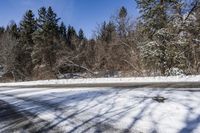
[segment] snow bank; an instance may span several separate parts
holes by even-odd
[[[74,86],[72,85],[82,86],[86,85],[90,86],[90,85],[113,84],[129,84],[133,85],[144,84],[165,83],[200,83],[200,75],[194,75],[192,76],[178,76],[160,77],[141,77],[123,78],[96,78],[78,79],[70,79],[52,80],[45,80],[33,81],[25,82],[7,83],[0,83],[0,87],[4,86],[36,86],[49,85],[53,85],[57,86],[62,85],[69,85]]]

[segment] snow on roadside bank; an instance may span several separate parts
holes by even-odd
[[[130,84],[155,83],[180,83],[191,82],[191,83],[195,82],[199,83],[200,81],[200,75],[194,75],[192,76],[178,76],[160,77],[141,77],[123,78],[96,78],[78,79],[71,79],[53,80],[43,80],[24,82],[6,83],[0,83],[0,87],[3,86],[28,86],[47,85],[75,85],[94,84],[121,84]]]

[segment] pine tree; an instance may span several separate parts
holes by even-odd
[[[19,26],[20,31],[19,42],[17,46],[15,51],[16,56],[15,61],[16,66],[15,66],[21,73],[27,77],[29,77],[31,76],[32,68],[32,61],[31,54],[33,49],[34,43],[32,38],[32,34],[35,32],[36,28],[36,23],[33,12],[30,10],[28,10],[25,14],[22,21],[20,23],[20,28]]]
[[[80,40],[84,40],[85,38],[84,33],[82,29],[80,29],[78,33],[78,37]]]
[[[45,24],[47,20],[46,21],[47,17],[46,19],[47,12],[45,7],[41,7],[38,11],[38,14],[39,18],[37,20],[37,25],[40,30],[40,31],[44,30],[45,26]]]
[[[180,13],[180,5],[179,0],[170,1],[160,0],[151,0],[153,1],[145,0],[136,0],[137,3],[140,10],[141,15],[142,14],[140,18],[142,23],[143,29],[142,33],[144,37],[145,35],[147,39],[143,41],[139,44],[141,48],[141,54],[143,57],[144,64],[149,68],[150,65],[155,71],[156,69],[160,71],[162,75],[165,75],[166,70],[169,68],[173,67],[174,62],[171,65],[171,58],[167,57],[173,52],[168,48],[174,46],[174,43],[175,44],[173,39],[174,35],[173,30],[169,26],[169,22],[170,22],[173,15],[173,12]]]
[[[0,27],[0,37],[4,32],[5,31],[4,27]]]
[[[62,22],[61,23],[61,24],[59,28],[60,36],[61,38],[66,40],[67,38],[67,32],[65,24]]]
[[[84,36],[84,32],[81,28],[78,33],[77,39],[78,37],[77,44],[78,42],[77,46],[76,44],[78,51],[82,52],[86,52],[84,51],[85,49],[84,48],[86,44],[86,40],[87,42],[85,35]]]
[[[119,17],[122,18],[126,18],[127,16],[127,9],[123,6],[122,6],[119,13]]]
[[[97,39],[100,40],[101,40],[107,43],[108,44],[114,40],[115,38],[116,40],[117,34],[116,27],[114,23],[111,21],[107,22],[109,23],[103,22],[103,23],[100,28],[100,30],[98,32]]]
[[[117,17],[116,18],[116,26],[120,39],[125,39],[127,37],[128,33],[131,29],[130,18],[128,17],[128,13],[126,8],[125,7],[121,7],[120,11],[119,12]]]
[[[56,14],[52,9],[50,6],[46,11],[46,8],[45,7],[41,7],[38,12],[39,18],[37,19],[38,29],[34,34],[33,38],[36,45],[35,44],[34,49],[32,53],[33,62],[36,70],[38,70],[43,64],[46,69],[46,71],[49,75],[49,78],[52,77],[56,78],[55,77],[54,69],[55,65],[56,58],[55,56],[58,45],[59,29],[58,23],[59,19]],[[37,72],[36,72],[37,74],[39,73]]]
[[[166,7],[168,3],[168,1],[160,0],[150,0],[152,1],[146,0],[136,0],[139,10],[140,8],[141,17],[143,24],[143,25],[146,28],[144,32],[146,32],[150,38],[151,38],[156,31],[160,29],[165,27],[167,23],[167,10],[168,8]]]
[[[34,15],[32,11],[33,10],[28,10],[24,16],[23,19],[20,24],[20,38],[21,38],[20,40],[25,43],[26,43],[31,46],[32,45],[33,45],[32,35],[36,29],[37,28],[36,25],[36,21],[34,17]]]
[[[46,29],[49,35],[50,33],[50,36],[57,36],[58,30],[58,22],[60,19],[61,18],[57,18],[57,14],[55,13],[51,7],[49,7],[47,11],[46,17],[46,21],[45,25],[46,23],[45,31]]]
[[[8,26],[7,25],[6,31],[8,31],[14,38],[18,39],[19,37],[19,28],[15,22],[13,21],[12,20]]]
[[[67,43],[70,49],[71,48],[73,51],[76,47],[76,46],[75,42],[77,38],[77,34],[75,29],[74,28],[74,27],[69,25],[67,31]]]

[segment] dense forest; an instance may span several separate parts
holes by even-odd
[[[34,15],[33,11],[29,10],[25,13],[19,24],[12,22],[6,27],[0,27],[0,68],[4,73],[0,80],[5,81],[12,80],[19,81],[44,79],[67,78],[69,73],[71,78],[76,74],[82,77],[97,77],[112,76],[116,75],[121,76],[151,76],[189,75],[200,74],[200,0],[135,0],[140,13],[140,17],[133,21],[125,7],[121,7],[116,14],[112,15],[110,20],[103,22],[96,28],[94,37],[91,40],[86,38],[82,29],[77,32],[73,26],[66,26],[51,7],[42,7],[38,10],[38,14]]]

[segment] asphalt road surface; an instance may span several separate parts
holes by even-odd
[[[35,133],[48,132],[63,133],[68,132],[72,133],[97,132],[115,132],[154,133],[187,133],[191,132],[198,133],[200,132],[200,111],[199,107],[200,103],[200,86],[193,86],[191,87],[173,88],[171,87],[163,88],[145,86],[141,87],[119,87],[111,88],[113,87],[85,88],[67,88],[41,87],[43,88],[31,87],[0,87],[0,133],[9,133],[13,132],[20,133],[27,133],[31,132]],[[159,101],[155,100],[156,97],[164,98],[164,101]]]

